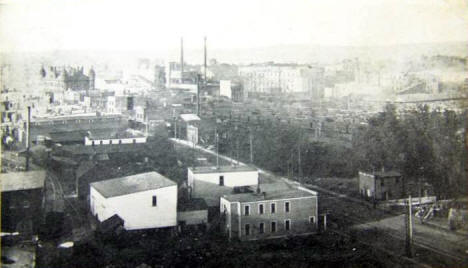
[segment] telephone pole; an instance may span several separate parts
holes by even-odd
[[[411,195],[409,195],[407,203],[408,204],[408,208],[405,219],[406,234],[406,238],[405,249],[407,257],[412,258],[413,254],[413,234],[412,213],[412,202]]]
[[[219,141],[218,141],[219,139],[217,131],[217,127],[215,127],[215,134],[216,150],[216,168],[219,168],[219,148],[218,150],[219,145]]]
[[[249,128],[249,136],[250,158],[250,163],[253,164],[253,136],[251,128]]]

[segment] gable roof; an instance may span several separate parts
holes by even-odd
[[[140,192],[173,186],[177,184],[173,181],[156,172],[146,172],[148,173],[143,173],[124,177],[107,180],[91,183],[91,187],[95,189],[100,193],[106,198],[120,196]]]
[[[16,172],[8,173],[4,173],[0,174],[0,182],[1,192],[15,191],[22,190],[27,190],[43,188],[46,175],[46,170],[36,170],[38,171]]]

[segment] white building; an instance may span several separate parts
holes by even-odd
[[[278,94],[308,94],[315,98],[319,98],[323,96],[324,78],[324,72],[323,68],[291,64],[279,64],[269,63],[267,64],[259,64],[239,67],[239,75],[244,81],[245,90],[249,95]]]
[[[96,216],[100,222],[104,221],[116,214],[124,220],[124,228],[127,230],[135,230],[142,229],[172,227],[177,225],[177,184],[165,177],[155,172],[150,172],[119,178],[96,182],[90,184],[90,205],[92,214]]]
[[[199,122],[202,120],[195,114],[181,114],[180,117],[185,124],[186,130],[186,135],[187,141],[191,142],[195,144],[198,144],[198,132]]]
[[[234,187],[254,186],[258,185],[258,170],[249,166],[222,166],[218,167],[196,167],[188,168],[188,184],[190,193],[192,198],[204,198],[208,206],[219,206],[220,198],[221,196],[234,193]]]
[[[220,96],[225,96],[229,98],[230,100],[232,97],[231,80],[220,80]]]

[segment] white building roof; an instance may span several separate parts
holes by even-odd
[[[181,114],[180,116],[185,122],[194,121],[200,121],[201,119],[195,114]]]
[[[206,166],[194,167],[188,168],[195,174],[218,173],[229,173],[246,172],[259,171],[255,168],[247,165],[242,165],[238,166],[218,166],[220,167],[212,166]]]
[[[112,197],[126,195],[134,193],[157,189],[177,185],[174,181],[171,180],[156,172],[149,172],[113,179],[107,180],[91,183],[91,187],[95,189],[105,197],[107,198]]]

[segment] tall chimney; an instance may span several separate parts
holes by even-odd
[[[183,83],[183,78],[184,74],[183,76],[184,70],[184,60],[183,43],[183,38],[181,38],[181,44],[180,61],[180,75],[181,83]]]
[[[26,165],[25,167],[26,171],[29,171],[30,152],[30,128],[31,112],[31,108],[29,105],[27,108],[28,111],[27,120],[26,132],[27,130],[26,139]]]
[[[197,84],[197,115],[200,116],[200,83],[201,81],[200,76],[201,75],[197,74],[197,82],[196,80]]]
[[[206,43],[207,39],[205,35],[204,40],[204,82],[206,86],[207,77],[206,72],[207,74],[207,48]]]

